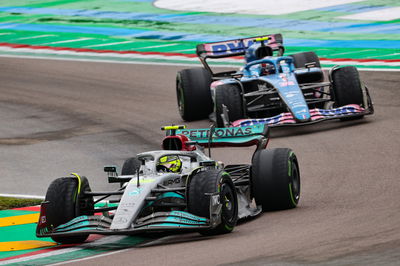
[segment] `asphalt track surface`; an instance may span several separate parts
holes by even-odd
[[[302,194],[298,208],[287,211],[264,213],[261,217],[239,224],[231,234],[208,238],[193,234],[171,236],[114,254],[73,263],[83,265],[212,265],[220,264],[239,265],[398,265],[400,258],[400,185],[398,168],[400,156],[400,115],[399,72],[369,72],[361,72],[361,77],[368,86],[375,105],[376,113],[361,120],[349,122],[332,121],[305,127],[273,129],[269,147],[291,147],[299,158],[302,182]],[[182,123],[177,112],[174,85],[176,72],[183,66],[141,65],[10,58],[2,57],[0,61],[0,149],[1,193],[44,195],[48,185],[54,178],[65,175],[72,171],[87,175],[94,190],[110,188],[101,167],[106,164],[122,164],[123,160],[138,152],[158,148],[162,137],[160,126],[175,123]],[[248,161],[250,150],[216,151],[217,156],[226,161]],[[186,123],[189,127],[209,127],[209,121]]]

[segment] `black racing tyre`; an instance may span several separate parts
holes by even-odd
[[[290,56],[294,59],[294,63],[296,68],[304,68],[306,64],[314,62],[316,66],[316,67],[320,68],[321,67],[319,59],[315,52],[302,52],[304,53],[299,53],[291,55]],[[310,83],[315,83],[322,82],[324,79],[324,75],[322,69],[319,70],[321,71],[303,72],[296,72],[296,78],[299,84]]]
[[[315,66],[321,68],[319,57],[315,54],[317,53],[310,51],[312,52],[306,52],[298,53],[290,55],[294,60],[294,64],[296,68],[304,68],[307,63],[311,63],[313,62],[317,65]]]
[[[338,107],[350,104],[359,104],[359,105],[363,104],[363,97],[361,83],[358,71],[356,67],[351,66],[342,67],[337,69],[333,71],[332,76],[332,87],[335,99],[336,106]]]
[[[221,114],[223,114],[223,105],[225,105],[228,109],[229,122],[232,122],[236,120],[244,118],[244,112],[243,108],[241,92],[239,87],[233,84],[224,84],[216,87],[215,94],[215,109],[216,121],[217,127],[223,127],[225,126],[222,119]]]
[[[136,174],[140,167],[141,163],[139,159],[136,158],[138,157],[133,157],[126,160],[125,161],[122,167],[121,174],[122,175],[132,175]]]
[[[222,234],[231,232],[236,224],[238,217],[238,203],[236,189],[228,173],[223,170],[214,169],[199,172],[193,176],[188,188],[188,212],[201,217],[210,218],[210,195],[206,195],[206,193],[211,193],[220,192],[220,200],[222,204],[222,213],[221,222],[217,227],[210,230],[200,232],[201,234],[210,235]]]
[[[54,180],[49,187],[46,194],[45,201],[49,202],[46,206],[46,214],[47,222],[54,227],[56,227],[69,221],[76,217],[83,215],[88,215],[93,214],[94,206],[93,197],[89,196],[84,196],[82,192],[85,191],[91,191],[88,181],[86,177],[81,177],[81,188],[80,193],[77,193],[78,187],[78,179],[74,177],[63,177]],[[76,243],[82,243],[87,239],[89,235],[72,236],[52,236],[51,238],[56,242],[65,244]]]
[[[254,154],[251,169],[251,190],[257,204],[262,206],[263,211],[280,210],[295,208],[299,202],[300,194],[300,172],[296,156],[290,149],[284,148],[277,148],[275,149],[268,149],[259,151]]]
[[[190,121],[198,120],[207,118],[212,111],[213,106],[211,97],[210,86],[212,82],[212,77],[210,72],[204,68],[193,68],[189,69],[183,69],[177,73],[176,82],[176,92],[179,112],[183,120]]]
[[[344,106],[350,104],[354,104],[363,105],[363,96],[361,83],[358,71],[356,67],[350,66],[346,66],[337,69],[333,71],[332,76],[332,88],[335,102],[334,106],[339,107]],[[348,120],[359,119],[364,116],[355,116],[357,117],[345,118],[340,119],[342,120]]]

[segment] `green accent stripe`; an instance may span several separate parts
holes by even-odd
[[[136,237],[130,237],[128,236],[114,243],[108,243],[101,245],[94,245],[91,247],[83,248],[82,250],[70,252],[62,254],[59,254],[55,256],[44,257],[39,259],[30,260],[23,262],[18,263],[14,263],[11,265],[44,265],[53,264],[58,262],[62,262],[96,255],[100,254],[119,250],[129,248],[144,241],[150,239],[134,236]]]
[[[289,184],[289,193],[291,201],[293,205],[293,206],[297,206],[297,204],[294,198],[291,186],[291,184]]]
[[[0,210],[0,218],[16,216],[28,214],[38,213],[36,211],[32,211],[18,210]]]
[[[87,256],[99,254],[106,252],[127,248],[150,239],[136,236],[134,237],[126,237],[114,243],[100,244],[101,240],[97,240],[90,242],[90,246],[86,247],[81,250],[72,252],[65,254],[43,258],[35,260],[30,260],[29,262],[13,263],[13,265],[45,265],[53,263],[65,261],[78,258],[82,258]],[[52,241],[51,238],[37,238],[35,234],[36,227],[36,223],[31,224],[17,225],[14,226],[0,227],[1,242],[33,240],[46,241]],[[46,249],[48,248],[40,248],[38,249],[0,252],[0,259],[4,259],[20,255],[26,254],[30,252]],[[0,217],[8,217],[33,213],[38,213],[33,211],[11,210],[2,210],[0,213]],[[100,203],[95,206],[100,207],[105,204]],[[113,206],[116,204],[109,204],[109,206]]]
[[[289,153],[288,164],[288,176],[291,176],[292,174],[292,162],[291,158],[294,153],[292,152],[294,151],[290,151]]]
[[[230,226],[226,224],[224,225],[225,229],[229,230],[233,230],[234,227],[232,226]]]
[[[17,225],[4,227],[0,227],[1,242],[16,241],[36,240],[45,241],[53,241],[49,238],[37,238],[35,234],[36,224],[25,224],[23,225]],[[0,259],[6,258],[23,254],[29,252],[44,249],[42,248],[38,249],[26,250],[14,251],[10,251],[0,252]],[[11,211],[14,212],[19,212],[17,211]],[[26,214],[27,212],[23,213]]]

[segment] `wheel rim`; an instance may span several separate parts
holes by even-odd
[[[236,205],[235,196],[231,188],[228,184],[224,183],[221,188],[221,193],[220,195],[222,203],[222,215],[226,222],[229,223],[233,223],[236,219],[237,214],[236,213],[236,208],[235,203]]]

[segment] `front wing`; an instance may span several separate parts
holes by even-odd
[[[287,126],[306,125],[333,119],[337,119],[354,117],[366,115],[373,113],[373,108],[368,108],[366,109],[356,104],[352,104],[337,108],[327,109],[323,109],[315,108],[310,110],[310,120],[305,122],[299,122],[293,117],[292,113],[288,112],[282,113],[272,117],[255,119],[242,119],[234,121],[232,124],[233,127],[248,126],[259,124],[265,124],[271,127]]]
[[[137,218],[129,227],[122,229],[111,229],[111,224],[126,223],[125,217],[121,216],[116,216],[112,219],[104,215],[87,215],[79,216],[65,223],[55,227],[48,222],[48,218],[46,214],[46,206],[49,202],[42,202],[41,207],[38,224],[36,230],[36,237],[65,236],[69,236],[91,234],[97,234],[108,235],[121,234],[128,235],[146,232],[156,232],[198,231],[205,230],[214,228],[221,223],[221,217],[222,205],[219,199],[219,193],[210,194],[210,218],[200,217],[185,211],[177,211],[155,212],[147,216]]]
[[[158,212],[143,218],[138,219],[131,228],[114,230],[110,229],[112,219],[109,218],[102,215],[80,216],[66,223],[53,228],[51,225],[43,226],[38,225],[36,233],[37,237],[62,236],[69,236],[91,234],[113,235],[120,234],[128,235],[153,231],[199,231],[205,229],[209,229],[213,227],[210,219],[199,217],[183,211],[173,211],[169,212]]]

